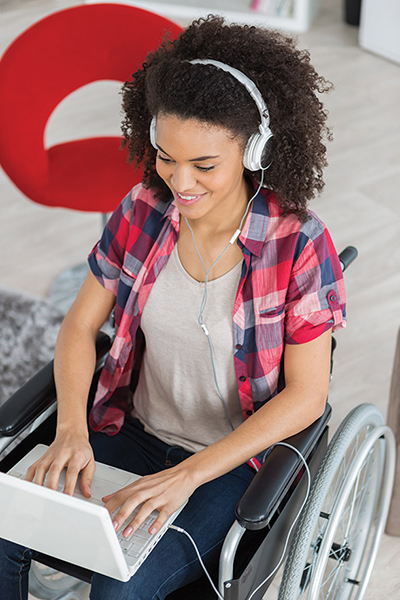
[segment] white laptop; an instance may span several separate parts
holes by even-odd
[[[27,468],[45,453],[47,446],[38,445],[6,474],[0,472],[0,537],[6,539],[68,562],[126,582],[137,570],[179,513],[183,506],[171,516],[157,534],[151,535],[147,531],[159,513],[155,510],[142,526],[128,539],[122,536],[123,526],[116,534],[112,524],[112,519],[101,498],[118,490],[137,480],[140,476],[100,463],[96,463],[96,471],[91,486],[92,498],[86,499],[77,487],[73,497],[62,493],[66,475],[63,473],[60,479],[59,492],[24,480]]]

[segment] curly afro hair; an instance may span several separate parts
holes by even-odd
[[[243,150],[250,135],[257,132],[260,121],[258,108],[245,87],[230,74],[210,65],[189,64],[192,59],[214,59],[225,63],[243,72],[257,85],[270,112],[270,127],[274,135],[274,159],[264,176],[264,184],[275,192],[284,215],[295,213],[301,221],[307,219],[307,204],[325,186],[322,178],[323,168],[327,165],[325,139],[331,139],[331,133],[326,124],[327,114],[317,94],[328,91],[333,86],[317,73],[311,63],[308,51],[297,49],[294,39],[276,31],[247,25],[227,24],[222,17],[210,15],[194,22],[184,30],[176,40],[166,39],[155,52],[149,54],[144,64],[122,88],[124,118],[122,129],[124,137],[123,146],[128,148],[129,160],[138,166],[143,163],[143,184],[154,189],[158,199],[165,201],[172,199],[170,190],[158,175],[155,168],[156,151],[150,144],[149,129],[152,116],[160,113],[173,115],[185,119],[193,118],[212,125],[222,126],[243,144]]]

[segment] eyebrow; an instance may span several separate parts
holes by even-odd
[[[216,156],[210,155],[209,156],[205,156],[199,157],[192,159],[189,160],[189,162],[196,162],[205,161],[207,160],[219,158],[219,155],[214,155]],[[166,155],[171,158],[172,158],[162,147],[157,144],[157,146],[159,149],[161,151]]]

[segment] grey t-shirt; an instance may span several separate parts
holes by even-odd
[[[137,387],[135,391],[133,416],[139,418],[147,431],[170,445],[178,445],[191,452],[195,452],[222,438],[232,430],[227,417],[226,410],[216,388],[209,344],[206,336],[198,323],[198,318],[205,284],[197,281],[188,274],[180,262],[176,245],[169,260],[155,283],[143,311],[141,325],[146,341],[146,346]],[[219,388],[227,403],[232,424],[235,428],[243,421],[234,366],[233,339],[233,308],[240,277],[242,261],[229,272],[207,284],[207,302],[203,317],[210,334],[214,350],[214,360]]]

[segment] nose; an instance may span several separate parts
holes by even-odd
[[[171,182],[175,190],[180,193],[188,192],[193,189],[196,185],[196,180],[193,174],[191,166],[183,166],[175,165],[175,167],[171,177]]]

